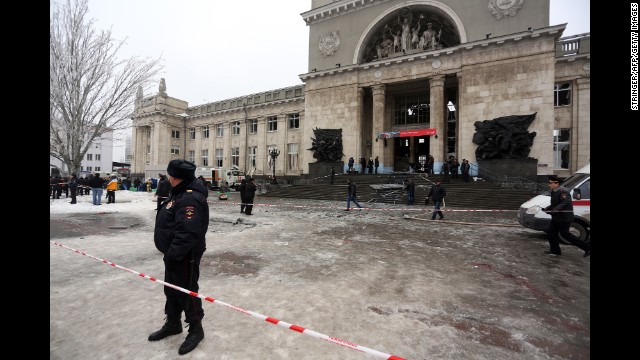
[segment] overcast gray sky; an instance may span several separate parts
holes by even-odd
[[[194,0],[89,0],[89,16],[95,20],[98,28],[111,28],[113,37],[117,39],[127,39],[127,44],[121,49],[120,56],[162,57],[165,66],[161,76],[165,78],[168,95],[187,101],[191,106],[284,87],[297,85],[302,83],[298,76],[307,72],[307,59],[309,43],[308,28],[300,14],[310,10],[312,0],[279,0],[275,1],[255,0],[228,1]],[[550,15],[550,25],[568,24],[563,36],[567,36],[590,32],[590,0],[551,0]],[[114,161],[120,161],[124,154],[124,146],[114,146]]]

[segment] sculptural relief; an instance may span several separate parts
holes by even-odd
[[[491,120],[478,121],[474,124],[476,131],[472,139],[473,143],[478,144],[475,154],[477,160],[496,159],[527,159],[530,152],[536,132],[530,132],[527,130],[529,126],[535,118],[536,113],[528,115],[514,115],[501,117]]]
[[[518,11],[522,6],[525,0],[490,0],[488,6],[489,10],[496,19],[499,20],[507,16],[515,16]]]
[[[372,36],[363,59],[365,61],[371,61],[408,54],[441,49],[446,46],[451,46],[458,41],[456,33],[450,33],[449,40],[449,44],[445,45],[442,40],[444,19],[435,15],[429,16],[428,12],[423,13],[409,7],[405,7],[398,11],[397,15],[390,18],[376,30]]]
[[[339,31],[337,29],[336,31],[327,33],[323,35],[321,35],[319,45],[319,49],[323,57],[330,56],[336,52],[340,45],[340,40],[338,35]]]
[[[312,138],[312,147],[308,149],[314,151],[313,157],[317,159],[320,162],[329,162],[331,163],[340,161],[344,155],[343,153],[342,136],[342,129],[321,129],[317,128],[313,130],[316,139]]]

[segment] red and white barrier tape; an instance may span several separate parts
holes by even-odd
[[[406,360],[397,356],[388,354],[347,341],[337,338],[325,335],[303,327],[289,323],[248,310],[246,310],[240,307],[217,300],[163,281],[145,274],[137,272],[109,261],[94,256],[79,250],[74,249],[59,243],[50,240],[51,244],[64,248],[82,255],[87,256],[117,268],[130,272],[139,276],[164,285],[187,294],[191,296],[200,298],[209,302],[220,305],[239,312],[279,326],[285,328],[339,345],[361,352],[376,356],[376,357],[389,360]]]

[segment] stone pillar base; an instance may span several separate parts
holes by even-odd
[[[309,178],[312,179],[321,177],[325,177],[330,180],[331,168],[333,165],[336,175],[343,173],[344,166],[344,162],[342,160],[341,162],[329,163],[325,162],[321,163],[309,163]]]

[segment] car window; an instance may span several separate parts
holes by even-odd
[[[579,186],[580,191],[581,199],[590,199],[590,179],[589,179]]]

